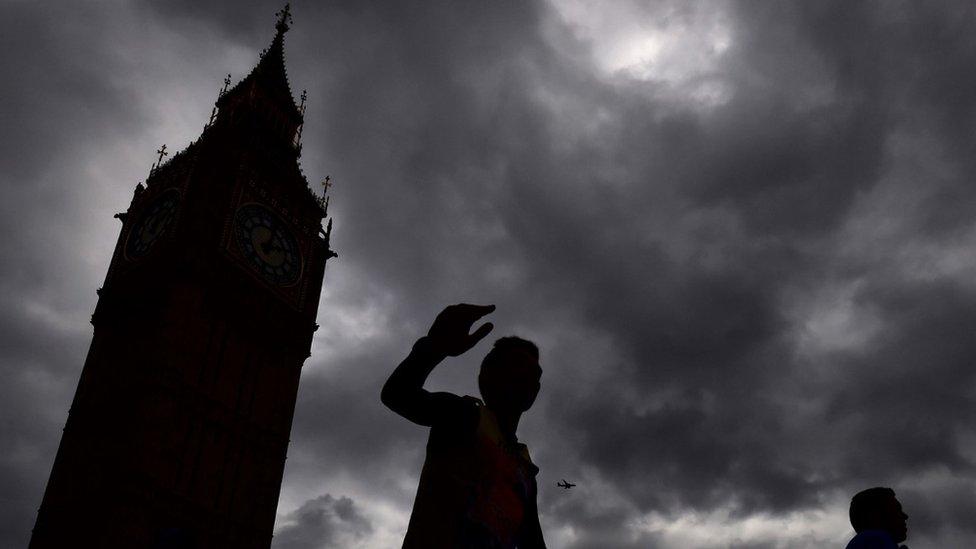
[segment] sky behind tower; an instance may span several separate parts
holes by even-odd
[[[841,548],[851,534],[845,511],[852,493],[874,485],[893,486],[909,515],[909,544],[920,547],[966,547],[976,543],[976,254],[976,11],[968,2],[729,2],[550,0],[514,2],[355,2],[292,2],[294,24],[285,39],[286,63],[294,95],[309,90],[301,166],[312,184],[332,175],[333,246],[340,255],[327,266],[312,355],[304,366],[282,489],[274,549],[396,548],[406,526],[424,454],[426,431],[394,415],[378,402],[381,384],[442,307],[453,302],[495,303],[495,336],[519,334],[541,347],[542,394],[519,428],[540,470],[540,513],[550,548]],[[272,37],[277,2],[70,2],[0,1],[0,226],[6,244],[0,279],[0,547],[26,546],[91,336],[90,316],[120,229],[117,220],[164,142],[175,152],[199,136],[227,72],[235,83],[251,69]],[[476,371],[492,338],[435,370],[428,387],[477,396]],[[579,485],[568,492],[554,486],[562,477]]]

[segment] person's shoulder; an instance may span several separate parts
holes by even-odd
[[[471,431],[477,427],[481,408],[484,404],[478,399],[469,395],[460,396],[452,393],[440,392],[432,395],[437,401],[437,408],[439,412],[431,426],[439,430],[462,431]]]
[[[898,549],[897,545],[888,533],[882,530],[864,530],[853,537],[846,547],[846,549]]]

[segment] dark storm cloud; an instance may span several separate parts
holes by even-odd
[[[574,419],[583,431],[583,455],[649,508],[677,511],[682,502],[701,509],[735,500],[747,511],[784,511],[815,503],[825,488],[856,485],[863,478],[893,478],[932,466],[965,467],[969,462],[954,450],[952,417],[968,417],[974,409],[960,357],[973,357],[967,338],[972,290],[964,287],[918,289],[906,281],[889,281],[883,272],[858,273],[888,285],[889,297],[907,300],[911,316],[900,317],[881,300],[866,296],[864,306],[879,307],[887,325],[882,340],[858,356],[857,383],[842,375],[822,389],[838,421],[860,421],[859,426],[791,464],[784,449],[803,439],[814,425],[784,426],[776,395],[782,376],[799,374],[790,349],[784,343],[788,328],[778,309],[782,292],[798,281],[819,277],[833,260],[824,254],[824,239],[839,229],[858,194],[874,186],[888,165],[882,151],[886,139],[913,106],[902,94],[920,85],[918,54],[897,58],[898,51],[912,51],[912,42],[892,42],[893,35],[915,35],[918,22],[910,16],[877,9],[842,17],[836,12],[811,14],[763,5],[762,13],[739,13],[736,34],[742,41],[739,62],[765,61],[755,69],[770,74],[789,72],[778,65],[809,59],[813,67],[827,67],[824,77],[836,82],[836,100],[805,113],[798,97],[782,96],[782,89],[744,89],[715,120],[679,126],[677,143],[687,145],[688,156],[709,153],[694,166],[682,165],[682,155],[660,169],[659,177],[680,166],[696,205],[720,204],[738,215],[751,245],[716,274],[702,274],[700,265],[669,265],[630,241],[604,255],[622,256],[624,269],[593,270],[585,295],[595,296],[590,317],[613,333],[634,364],[633,372],[608,374],[608,382],[624,387],[674,387],[674,401],[647,415],[600,398],[581,407],[579,399],[563,402],[556,416]],[[838,471],[821,469],[821,458],[842,452],[856,468]],[[661,126],[637,142],[655,144],[675,135]],[[974,99],[967,97],[962,105],[935,102],[930,108],[966,112]],[[860,62],[883,74],[848,73],[850,63]],[[810,30],[820,24],[840,36],[824,37]],[[951,13],[922,17],[946,23]],[[945,49],[964,52],[970,47],[952,43]],[[857,47],[836,47],[846,41],[856,41]],[[963,383],[949,390],[946,379]],[[937,202],[921,215],[938,212]],[[816,41],[796,41],[812,33]],[[767,52],[786,52],[771,59]]]
[[[379,386],[443,304],[461,300],[496,303],[496,336],[516,331],[542,342],[543,394],[523,423],[523,436],[539,465],[543,525],[569,547],[818,546],[843,538],[845,531],[718,540],[705,523],[678,534],[633,526],[648,516],[667,522],[694,513],[789,520],[791,513],[822,510],[843,516],[846,510],[826,507],[869,485],[893,484],[907,505],[915,539],[946,547],[974,536],[967,513],[973,499],[945,485],[974,483],[972,337],[976,321],[975,265],[966,259],[972,239],[976,38],[972,7],[902,3],[770,3],[615,5],[604,9],[634,9],[659,29],[677,32],[715,10],[727,10],[729,48],[689,83],[608,73],[589,53],[597,49],[549,3],[351,2],[294,6],[295,23],[285,42],[291,89],[310,90],[302,166],[313,184],[327,173],[335,177],[333,246],[341,253],[327,268],[315,353],[305,367],[292,433],[276,547],[326,547],[369,538],[387,527],[371,503],[382,499],[408,513],[426,434],[379,405]],[[5,392],[4,442],[17,439],[43,458],[3,466],[2,488],[15,503],[4,515],[2,541],[23,546],[57,440],[57,412],[34,424],[42,405],[65,411],[82,359],[88,328],[57,332],[63,348],[45,345],[52,321],[36,313],[37,302],[86,320],[97,280],[70,283],[53,274],[83,270],[76,242],[40,228],[51,215],[82,226],[87,217],[62,181],[104,142],[141,131],[151,115],[117,79],[126,62],[106,52],[143,51],[164,46],[134,39],[105,6],[78,8],[18,3],[5,5],[3,43],[3,85],[3,226],[24,259],[2,264],[4,375],[27,365],[46,383],[14,382]],[[232,47],[258,51],[269,43],[276,4],[166,2],[130,5],[127,17],[207,48]],[[431,385],[472,394],[478,354],[436,370]],[[718,104],[702,107],[680,90],[701,80],[720,81],[728,92]],[[551,487],[562,476],[581,482],[571,493]],[[108,250],[117,234],[102,230],[99,246]],[[198,60],[174,57],[172,62],[191,70]]]
[[[879,306],[888,326],[871,355],[850,360],[845,366],[846,376],[828,403],[827,418],[859,423],[865,442],[862,451],[848,456],[848,475],[855,478],[872,475],[890,477],[900,472],[924,471],[933,467],[944,467],[957,474],[970,475],[975,470],[971,458],[960,453],[956,434],[969,428],[968,418],[976,402],[971,390],[960,389],[972,387],[976,380],[971,360],[976,354],[976,345],[969,336],[976,327],[976,295],[970,290],[948,283],[915,283],[869,289],[861,298]]]

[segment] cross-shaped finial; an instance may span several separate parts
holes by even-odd
[[[331,176],[326,176],[323,182],[321,183],[323,187],[323,197],[326,195],[333,184],[331,178]]]
[[[277,21],[275,28],[279,33],[283,33],[287,31],[292,21],[290,10],[290,3],[286,3],[283,9],[276,12]]]
[[[300,97],[300,111],[302,115],[303,113],[304,115],[307,96],[307,90],[303,90]]]
[[[150,175],[157,169],[158,169],[161,164],[162,158],[168,155],[166,151],[166,146],[164,143],[161,148],[155,152],[160,155],[156,163],[153,164],[150,169]]]
[[[213,106],[209,121],[205,127],[210,127],[214,122],[218,111],[217,107],[217,103],[222,96],[226,93],[230,83],[231,83],[231,74],[228,74],[223,81],[223,88],[219,91],[218,95],[218,99]]]

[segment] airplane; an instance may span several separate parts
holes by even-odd
[[[570,483],[569,483],[564,479],[562,479],[561,482],[557,482],[556,485],[560,487],[565,489],[569,489],[576,486],[576,484]]]

